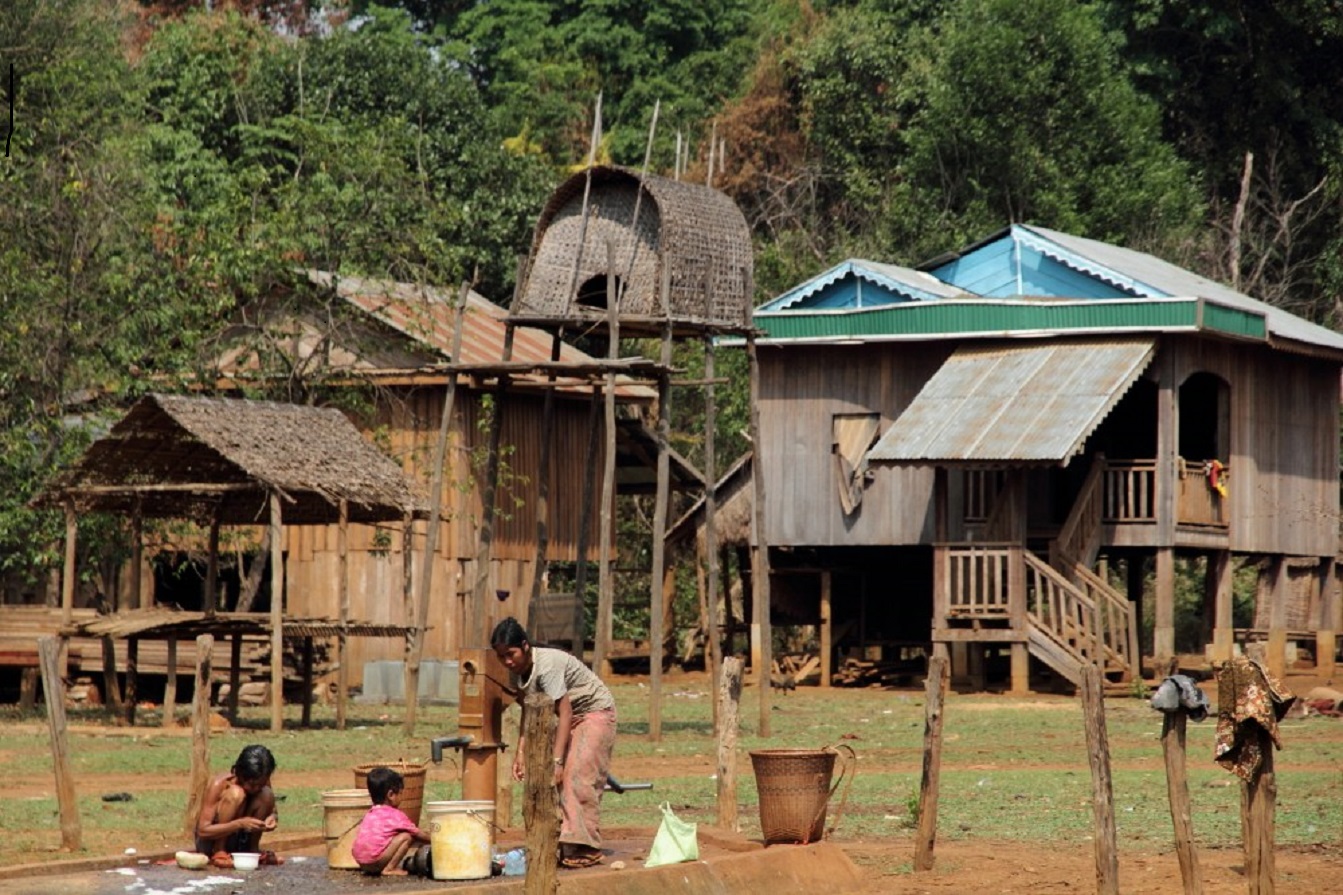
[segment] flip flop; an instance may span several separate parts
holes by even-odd
[[[219,869],[234,869],[234,864],[231,853],[224,851],[218,851],[213,854],[210,859],[209,866]]]
[[[594,866],[601,863],[605,856],[600,852],[592,852],[590,853],[574,854],[565,856],[560,859],[560,866],[566,869],[580,869]]]
[[[264,866],[279,866],[284,864],[285,860],[279,856],[272,850],[266,850],[261,853],[258,863]]]

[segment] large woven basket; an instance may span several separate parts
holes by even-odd
[[[832,749],[764,749],[750,752],[758,792],[761,827],[766,845],[788,843],[807,843],[820,840],[824,834],[827,806],[833,790],[831,784],[837,752]]]
[[[357,789],[366,789],[368,773],[375,767],[385,766],[401,774],[404,780],[404,788],[400,805],[400,809],[415,823],[419,825],[426,781],[427,763],[414,763],[399,759],[395,761],[365,763],[354,766],[355,784]]]

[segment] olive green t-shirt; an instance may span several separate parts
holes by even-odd
[[[518,684],[524,691],[544,693],[556,701],[568,693],[574,716],[616,707],[609,690],[599,677],[573,655],[563,650],[543,647],[532,647],[532,667],[530,675],[525,679],[519,678]]]

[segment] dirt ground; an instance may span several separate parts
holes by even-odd
[[[835,840],[859,869],[865,882],[853,895],[890,893],[1083,893],[1096,891],[1095,851],[1087,845],[958,839],[944,835],[936,843],[934,868],[928,872],[913,873],[913,841],[870,837],[850,822]],[[1275,856],[1278,893],[1314,893],[1343,892],[1343,830],[1331,845],[1279,846]],[[1127,895],[1166,895],[1183,891],[1180,867],[1172,849],[1139,852],[1125,848],[1119,859],[1119,890]],[[1200,849],[1198,853],[1204,894],[1230,895],[1247,891],[1243,854],[1236,848]],[[625,780],[653,780],[699,770],[704,759],[661,757],[641,759],[622,755],[618,770]],[[146,785],[142,778],[124,779],[108,776],[91,785],[98,791],[113,791]],[[46,784],[16,781],[6,783],[6,798],[19,798],[39,792]],[[1288,676],[1287,683],[1295,693],[1304,693],[1320,682],[1306,673]],[[288,772],[286,780],[297,785],[320,785],[327,779],[322,774],[309,781],[303,772]],[[0,895],[30,891],[5,878],[0,872]],[[51,861],[52,855],[34,855],[33,861]],[[1320,773],[1340,773],[1338,768],[1321,768]],[[600,868],[566,873],[602,872]],[[42,887],[43,891],[68,891],[64,889]],[[164,786],[176,786],[176,781],[162,781]],[[681,766],[684,762],[697,765],[692,769]]]

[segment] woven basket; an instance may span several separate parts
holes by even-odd
[[[837,753],[833,750],[781,749],[765,749],[750,752],[759,798],[760,820],[765,844],[806,843],[820,840],[824,832],[827,807],[832,790],[831,783]]]
[[[366,789],[368,773],[375,767],[384,766],[401,774],[404,781],[404,788],[400,805],[400,809],[418,826],[420,821],[428,763],[414,763],[399,759],[394,761],[367,763],[354,766],[355,784],[357,789]]]

